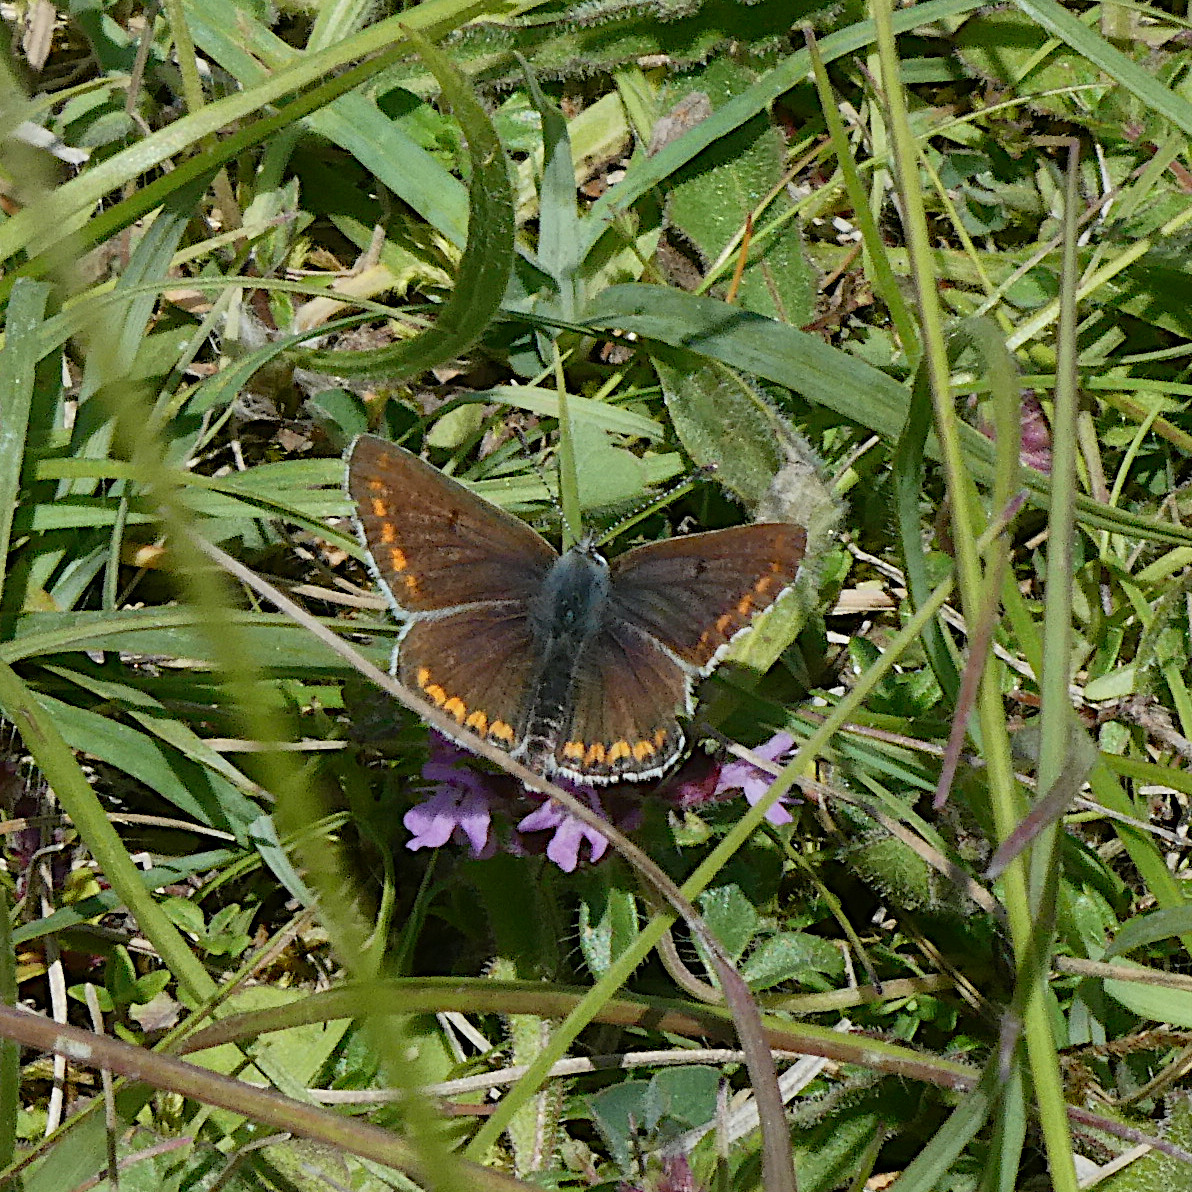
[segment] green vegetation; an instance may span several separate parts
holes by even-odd
[[[1127,1],[814,5],[775,0],[430,0],[390,14],[354,0],[275,9],[253,0],[64,4],[53,28],[7,26],[0,167],[0,821],[0,1188],[34,1192],[79,1188],[794,1189],[810,1192],[895,1184],[900,1192],[1192,1188],[1192,903],[1185,894],[1192,753],[1192,502],[1192,55],[1187,14]],[[804,524],[809,550],[794,590],[755,622],[700,693],[698,746],[672,781],[600,788],[610,845],[542,798],[480,758],[466,768],[375,682],[398,632],[373,589],[344,494],[343,450],[364,431],[401,442],[558,541],[615,528],[610,556],[635,543],[757,520]],[[757,748],[772,776],[729,755]]]

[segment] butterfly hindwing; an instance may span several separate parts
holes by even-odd
[[[526,695],[532,686],[536,654],[524,607],[509,603],[489,603],[465,608],[444,617],[414,621],[402,636],[398,649],[395,675],[402,683],[454,718],[460,727],[459,738],[465,743],[470,732],[512,752],[524,739],[529,711]]]
[[[606,623],[577,663],[572,684],[570,716],[563,724],[553,757],[556,768],[569,777],[588,782],[604,783],[626,778],[638,780],[660,776],[678,756],[686,741],[677,715],[690,713],[691,676],[650,639],[618,622]]]

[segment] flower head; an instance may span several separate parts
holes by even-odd
[[[408,811],[403,818],[403,825],[413,834],[406,847],[413,851],[425,847],[439,847],[454,837],[459,843],[468,842],[474,857],[491,856],[495,849],[495,842],[490,838],[492,793],[485,776],[459,763],[468,754],[436,734],[432,739],[432,754],[422,770],[423,778],[435,784],[428,798]]]
[[[597,862],[607,850],[608,842],[603,834],[573,816],[554,800],[547,800],[536,810],[521,820],[517,826],[518,831],[524,833],[548,830],[553,832],[546,849],[546,856],[565,872],[573,872],[579,864],[581,847],[586,840],[588,847],[588,861]],[[595,792],[567,782],[568,787],[580,798],[584,799],[597,814],[604,816],[605,812]]]
[[[722,767],[715,789],[717,795],[732,789],[741,789],[751,806],[757,803],[765,794],[773,783],[773,777],[749,761],[735,760]],[[795,742],[790,733],[781,732],[776,734],[768,741],[756,747],[753,752],[765,761],[777,763],[791,752]],[[776,825],[788,824],[793,818],[779,801],[766,812],[766,819]]]
[[[472,754],[445,738],[432,733],[430,755],[421,772],[428,785],[423,800],[404,814],[403,823],[411,835],[405,846],[411,850],[442,847],[450,842],[468,846],[474,859],[490,858],[500,847],[514,855],[542,854],[544,832],[546,857],[566,873],[574,872],[582,862],[595,863],[607,853],[609,841],[602,832],[571,815],[562,805],[503,777],[472,769]],[[751,805],[763,797],[773,779],[750,761],[719,762],[699,754],[689,761],[668,791],[657,796],[676,807],[694,807],[741,790]],[[644,791],[604,792],[604,801],[593,788],[555,777],[555,781],[623,831],[630,831],[640,825]],[[791,751],[795,741],[789,733],[780,733],[753,751],[764,761],[779,762]],[[791,822],[793,816],[778,803],[766,812],[766,818],[776,826]]]

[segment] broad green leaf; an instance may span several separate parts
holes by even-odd
[[[1132,918],[1123,924],[1105,953],[1106,959],[1124,954],[1158,941],[1185,934],[1192,934],[1192,905],[1159,910]]]
[[[749,956],[741,967],[741,975],[755,991],[767,989],[784,982],[797,981],[812,973],[821,973],[836,976],[843,975],[844,961],[840,949],[818,936],[802,932],[783,932],[765,939]]]
[[[700,898],[699,907],[707,925],[734,960],[740,957],[748,946],[759,926],[757,911],[738,885],[728,885],[710,889]]]
[[[287,1027],[270,1035],[269,1050],[276,1059],[284,1062],[289,1073],[302,1084],[309,1084],[337,1046],[349,1024],[345,1019]],[[307,991],[298,988],[290,989],[264,985],[259,985],[233,993],[225,1004],[225,1009],[234,1012],[256,1011],[265,1015],[264,1030],[268,1030],[267,1021],[270,1010],[284,1007],[308,995]],[[238,1045],[226,1044],[195,1053],[190,1060],[207,1069],[225,1074],[236,1072],[243,1077],[244,1052]]]
[[[1153,1022],[1170,1024],[1177,1027],[1192,1028],[1192,991],[1148,984],[1144,980],[1136,981],[1113,979],[1105,979],[1103,983],[1105,993],[1138,1016]],[[1138,968],[1143,973],[1143,966],[1136,966],[1128,961],[1119,959],[1116,963]]]
[[[586,963],[592,974],[598,978],[604,975],[641,927],[636,897],[631,892],[617,889],[602,882],[598,887],[594,880],[587,884],[579,905],[579,943]]]
[[[1084,85],[1105,82],[1102,72],[1085,56],[1052,46],[1050,53],[1043,53],[1050,39],[1046,30],[1036,21],[1020,10],[1003,8],[978,13],[968,20],[954,35],[957,54],[966,67],[999,87],[1013,88],[1019,93],[1044,93],[1054,89],[1060,94],[1031,99],[1032,104],[1043,103],[1051,110],[1072,113],[1078,101],[1072,91]]]
[[[907,1091],[905,1087],[884,1082],[858,1098],[851,1098],[826,1120],[818,1122],[814,1127],[798,1130],[793,1139],[796,1150],[797,1169],[800,1192],[826,1192],[850,1185],[857,1173],[858,1157],[864,1155],[882,1130],[890,1129],[892,1121],[904,1121],[912,1116],[917,1100],[912,1096],[900,1096]],[[714,1131],[701,1146],[714,1144]]]
[[[1149,108],[1167,118],[1188,136],[1192,136],[1192,104],[1159,81],[1152,70],[1134,61],[1054,0],[1015,0],[1016,6],[1054,36],[1116,80]]]
[[[741,306],[799,327],[814,316],[815,278],[803,250],[800,226],[792,217],[793,205],[782,182],[787,168],[785,141],[767,113],[760,113],[711,145],[668,181],[671,187],[666,206],[669,221],[697,248],[705,268],[720,260],[723,253],[742,239],[747,217],[759,212],[735,301]],[[721,106],[734,95],[746,91],[753,75],[735,59],[717,58],[685,80],[684,87],[708,93],[714,106]],[[721,271],[721,288],[732,274],[732,268]]]
[[[1183,1089],[1173,1091],[1165,1100],[1161,1120],[1156,1124],[1158,1133],[1170,1147],[1180,1148],[1174,1155],[1156,1147],[1140,1146],[1133,1155],[1128,1155],[1133,1161],[1120,1165],[1112,1162],[1106,1164],[1106,1174],[1093,1185],[1100,1192],[1192,1192],[1192,1166],[1185,1157],[1192,1148],[1192,1104]]]
[[[728,366],[702,356],[672,353],[655,355],[653,362],[673,425],[685,450],[697,466],[715,466],[715,481],[750,508],[761,502],[783,460],[777,441],[777,413],[757,388]]]
[[[745,123],[809,76],[812,67],[809,53],[801,49],[785,58],[744,93],[738,96],[654,156],[637,158],[627,170],[624,178],[594,203],[584,224],[585,240],[582,254],[585,258],[594,243],[603,233],[617,211],[626,210],[643,195],[652,190],[707,147]],[[896,35],[976,9],[974,0],[929,0],[893,14],[892,23]],[[828,63],[871,45],[876,33],[872,22],[857,22],[819,42],[820,56]]]

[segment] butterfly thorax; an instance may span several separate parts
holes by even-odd
[[[535,596],[530,609],[530,620],[536,646],[549,652],[556,644],[573,649],[591,638],[601,628],[610,585],[608,564],[593,548],[582,545],[568,550],[549,568],[541,592]]]

